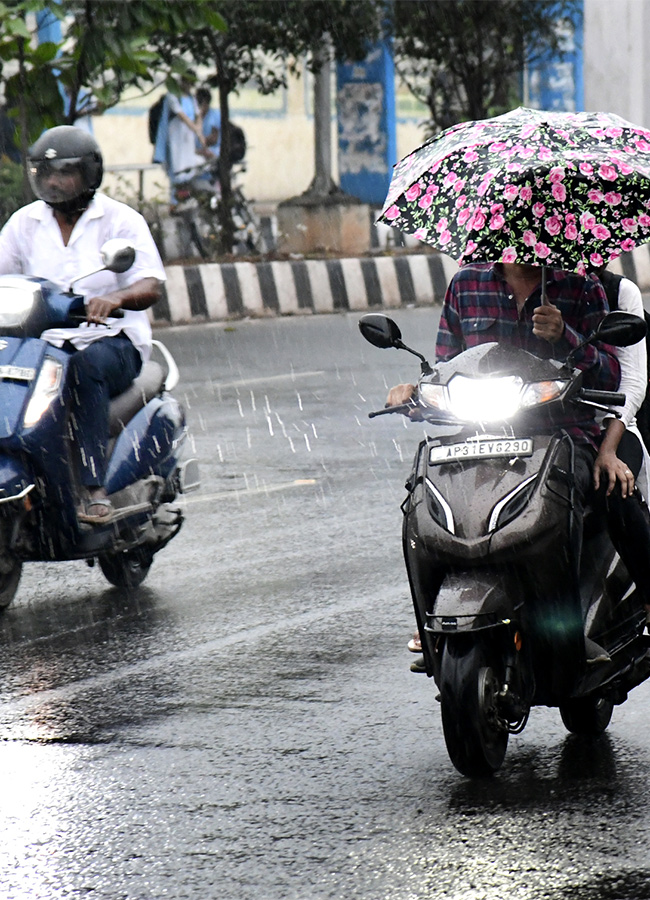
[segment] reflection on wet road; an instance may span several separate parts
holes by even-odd
[[[409,672],[410,602],[401,560],[399,503],[419,432],[396,418],[368,421],[365,413],[382,405],[387,385],[416,376],[409,357],[368,347],[359,338],[354,315],[175,329],[160,334],[177,356],[203,482],[202,492],[187,497],[187,521],[179,536],[159,555],[144,586],[130,596],[107,586],[99,571],[78,563],[27,567],[15,604],[0,621],[3,658],[0,706],[0,761],[4,778],[1,807],[0,896],[5,900],[190,898],[194,900],[423,900],[646,900],[650,895],[648,688],[643,685],[616,711],[607,736],[589,743],[567,735],[556,710],[535,709],[525,733],[511,740],[505,765],[496,778],[476,783],[460,777],[447,760],[433,682]],[[429,310],[396,312],[406,342],[431,353],[436,317]]]

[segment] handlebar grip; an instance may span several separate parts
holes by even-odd
[[[415,407],[412,403],[408,403],[400,405],[388,407],[368,413],[368,418],[372,418],[383,415],[395,413],[406,413]]]
[[[597,403],[609,406],[623,406],[626,401],[626,397],[625,393],[617,392],[603,391],[587,389],[583,388],[578,395],[579,399],[590,402]]]
[[[87,322],[87,317],[85,313],[73,314],[72,313],[67,316],[71,321],[80,322]],[[121,319],[124,318],[124,311],[121,309],[115,309],[111,314],[109,318]]]

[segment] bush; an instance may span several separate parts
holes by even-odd
[[[10,161],[7,157],[0,157],[0,227],[4,224],[11,214],[25,204],[23,196],[23,169],[21,165]]]

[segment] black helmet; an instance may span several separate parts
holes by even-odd
[[[64,213],[80,212],[87,208],[103,178],[103,162],[100,148],[92,135],[82,129],[72,126],[57,126],[43,133],[30,149],[28,156],[28,171],[30,183],[34,194],[53,208]],[[50,181],[50,176],[55,172],[78,177],[57,181]]]

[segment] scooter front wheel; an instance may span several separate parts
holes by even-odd
[[[103,574],[110,583],[117,587],[124,588],[134,588],[139,586],[146,578],[153,561],[153,555],[144,550],[134,550],[98,556],[98,561]]]
[[[470,637],[456,640],[447,640],[442,654],[439,685],[441,697],[441,708],[444,737],[450,759],[457,770],[468,777],[481,777],[491,775],[500,768],[506,753],[509,734],[507,726],[497,712],[497,697],[501,686],[487,647],[479,637]]]
[[[613,710],[613,703],[605,698],[594,695],[571,699],[560,705],[560,713],[563,722],[568,731],[574,734],[586,736],[597,736],[603,733],[609,725]]]

